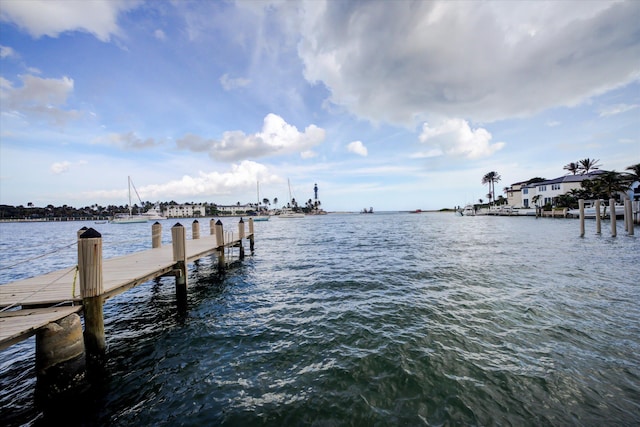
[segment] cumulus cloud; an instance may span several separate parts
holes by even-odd
[[[111,36],[119,32],[117,21],[118,14],[136,7],[140,2],[128,0],[95,0],[91,1],[79,0],[52,1],[47,0],[31,0],[27,1],[4,1],[0,13],[0,20],[14,23],[22,28],[35,38],[43,36],[57,37],[61,33],[68,31],[83,31],[92,34],[100,40],[105,42],[109,41]]]
[[[304,64],[304,75],[309,82],[324,84],[330,92],[330,100],[369,120],[411,125],[431,117],[433,113],[450,117],[468,117],[484,122],[529,115],[550,107],[577,105],[590,97],[629,83],[640,77],[637,60],[640,55],[640,38],[636,26],[640,19],[640,2],[545,2],[543,6],[538,2],[495,2],[405,1],[336,2],[319,0],[305,3],[300,9],[300,41],[297,51]]]
[[[148,138],[144,139],[140,137],[134,132],[130,130],[130,132],[118,134],[115,132],[97,140],[98,143],[106,143],[117,147],[124,150],[142,150],[155,147],[161,144],[153,138]]]
[[[276,175],[270,172],[266,166],[256,162],[246,160],[239,163],[231,165],[230,170],[223,172],[199,172],[195,175],[186,175],[179,179],[160,184],[136,187],[138,193],[143,200],[189,199],[193,198],[214,196],[233,195],[249,189],[255,189],[257,180],[262,184],[280,183],[281,179]],[[87,192],[84,197],[107,200],[123,198],[125,193],[121,190]]]
[[[52,164],[50,169],[52,173],[57,174],[61,174],[69,171],[70,167],[71,167],[71,163],[67,161],[63,161],[61,162],[57,162]]]
[[[158,39],[159,40],[164,40],[166,39],[166,35],[164,31],[160,29],[156,29],[154,32],[154,37]]]
[[[422,131],[419,137],[420,141],[430,146],[431,150],[423,155],[417,155],[413,157],[432,157],[440,153],[453,156],[474,159],[486,157],[503,148],[505,144],[501,142],[491,144],[492,135],[485,128],[480,128],[472,129],[467,121],[462,119],[448,119],[435,126],[431,126],[427,123],[424,123]]]
[[[0,99],[6,109],[15,111],[28,116],[46,119],[57,124],[64,124],[67,120],[79,117],[80,113],[74,110],[64,110],[63,107],[74,88],[74,80],[65,76],[59,79],[42,78],[31,75],[21,76],[23,85],[15,88],[11,82],[3,78],[0,85]]]
[[[239,78],[232,78],[227,75],[229,74],[225,74],[221,76],[219,80],[223,88],[227,91],[247,86],[251,83],[251,79]]]
[[[366,157],[368,155],[368,151],[366,147],[361,141],[353,141],[347,145],[347,150],[352,153],[362,156]]]
[[[248,135],[241,131],[228,131],[223,133],[222,140],[206,139],[196,135],[189,134],[176,141],[178,148],[198,152],[203,152],[207,151],[212,158],[223,161],[236,161],[249,158],[255,158],[267,156],[289,154],[298,152],[302,153],[323,142],[325,137],[325,131],[313,124],[306,127],[304,132],[300,132],[296,127],[287,123],[280,116],[270,113],[264,119],[262,131],[257,133]]]

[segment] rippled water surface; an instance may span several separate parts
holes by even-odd
[[[368,425],[638,425],[640,421],[640,240],[619,229],[617,238],[595,235],[593,223],[587,223],[587,236],[580,239],[577,220],[494,217],[457,217],[450,213],[396,214],[336,215],[256,222],[256,253],[221,276],[215,274],[215,262],[209,259],[190,266],[188,311],[177,311],[173,278],[150,282],[107,301],[105,311],[108,359],[104,379],[69,404],[67,423],[90,425],[276,425]],[[103,233],[105,257],[150,248],[150,224],[39,223],[35,224],[0,224],[0,283],[75,264],[75,232],[85,224]],[[35,403],[34,338],[0,352],[0,418],[11,424],[48,424],[54,418]],[[170,221],[164,221],[164,244],[170,243]],[[227,229],[236,229],[237,218],[223,220]],[[201,220],[201,233],[208,233],[208,220]],[[34,256],[49,252],[56,254],[32,260]]]

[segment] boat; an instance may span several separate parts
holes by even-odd
[[[286,207],[281,210],[281,211],[277,216],[280,218],[304,218],[305,214],[301,212],[297,212],[290,208]],[[291,194],[290,182],[288,179],[289,197],[289,201],[293,201]]]
[[[373,214],[374,212],[373,213],[373,209],[371,206],[368,211],[365,207],[360,213],[363,214]]]
[[[408,212],[411,213],[422,213],[422,210],[421,209],[417,209],[413,211]]]
[[[148,219],[146,220],[160,220],[167,219],[167,217],[163,216],[158,204],[157,204],[152,208],[148,209],[146,212],[142,213],[143,218],[144,217]]]
[[[473,205],[467,204],[460,212],[461,216],[475,216],[476,214],[475,210]]]
[[[132,215],[131,190],[132,184],[130,176],[128,177],[128,181],[129,189],[128,187],[129,202],[128,207],[129,213],[119,213],[114,216],[110,222],[110,223],[117,224],[144,223],[148,222],[148,218],[140,214]]]
[[[589,218],[594,219],[596,218],[596,212],[595,203],[589,202],[585,204],[584,211],[584,218],[589,219]],[[603,219],[610,218],[610,211],[609,206],[602,203],[600,209],[600,217]],[[624,217],[624,205],[620,205],[616,204],[615,208],[616,218]],[[580,209],[571,209],[567,211],[567,217],[572,217],[579,218]]]

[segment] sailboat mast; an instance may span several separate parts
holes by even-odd
[[[129,208],[129,213],[131,216],[132,212],[131,197],[131,180],[129,175],[128,178],[128,190]]]

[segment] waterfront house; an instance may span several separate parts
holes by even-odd
[[[196,205],[192,204],[182,204],[180,205],[170,205],[165,208],[164,215],[168,218],[182,218],[201,217],[206,215],[206,210],[204,205],[200,204]]]
[[[581,189],[583,180],[593,179],[605,171],[597,170],[586,174],[572,175],[568,175],[553,179],[537,182],[522,186],[518,189],[520,190],[521,204],[510,204],[511,206],[519,208],[531,208],[537,205],[533,201],[534,197],[538,196],[537,203],[538,207],[553,203],[554,198],[567,193],[573,189]],[[511,184],[514,186],[524,183]],[[516,200],[514,195],[514,202]]]

